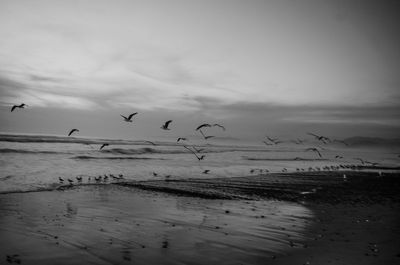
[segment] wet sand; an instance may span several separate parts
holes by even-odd
[[[28,193],[0,194],[0,251],[1,263],[44,264],[152,264],[398,264],[400,260],[400,212],[399,175],[386,173],[381,176],[377,173],[345,172],[315,172],[259,175],[237,178],[184,180],[177,178],[135,182],[122,182],[104,185],[62,186],[54,191]],[[342,177],[346,173],[346,182]]]

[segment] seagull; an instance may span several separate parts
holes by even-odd
[[[204,127],[211,127],[211,125],[207,123],[206,123],[199,125],[196,129],[196,131],[199,130]]]
[[[318,149],[316,148],[308,148],[304,151],[313,151],[318,153],[319,157],[323,158],[322,157],[322,156]]]
[[[77,176],[76,178],[78,182],[81,182],[82,181],[82,177]]]
[[[152,173],[155,178],[156,176],[157,178],[158,174],[154,172]]]
[[[208,170],[205,170],[201,173],[206,174],[207,174],[211,171],[207,169]]]
[[[180,140],[185,141],[187,140],[187,138],[181,137],[180,137],[177,139],[177,142],[182,141]]]
[[[200,152],[204,151],[204,148],[202,148],[198,149],[194,146],[191,147],[198,153],[202,153]]]
[[[314,136],[317,140],[322,141],[325,145],[326,143],[331,141],[328,137],[322,136],[317,135],[312,133],[306,133],[309,135]]]
[[[13,105],[12,109],[11,107],[11,111],[12,113],[15,109],[16,108],[23,108],[28,105],[25,104],[23,103],[19,105]]]
[[[71,186],[73,182],[73,180],[72,180],[68,178],[69,179],[67,179],[70,184]]]
[[[154,142],[150,141],[143,141],[149,143],[152,145],[156,146],[156,144]]]
[[[203,136],[205,140],[207,140],[214,137],[216,136],[207,136],[200,130],[199,130],[202,135]]]
[[[75,131],[78,132],[80,131],[77,129],[73,129],[69,132],[68,136],[72,135]]]
[[[213,124],[212,126],[214,127],[218,127],[222,128],[223,131],[227,130],[225,128],[225,127],[219,124]]]
[[[101,150],[105,147],[110,145],[108,143],[104,143],[104,145],[103,143],[99,150]]]
[[[205,157],[205,155],[203,155],[199,157],[195,152],[186,146],[182,146],[185,148],[195,155],[196,157],[199,161],[204,159]]]
[[[132,122],[132,117],[137,114],[139,113],[137,112],[131,114],[127,117],[126,117],[122,115],[119,116],[123,117],[124,121],[127,122]]]
[[[165,122],[165,124],[160,127],[161,129],[166,130],[171,130],[168,128],[169,124],[173,121],[171,120],[169,120]]]
[[[60,182],[65,182],[63,181],[65,180],[60,177],[58,178]]]

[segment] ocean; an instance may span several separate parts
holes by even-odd
[[[396,167],[400,164],[400,159],[395,149],[374,147],[353,147],[340,144],[318,145],[322,158],[315,152],[305,150],[310,147],[315,147],[317,143],[311,142],[302,144],[286,143],[271,146],[267,146],[262,143],[250,145],[228,144],[217,139],[206,141],[188,142],[173,142],[157,141],[153,143],[141,141],[67,137],[62,136],[0,134],[0,164],[1,168],[0,177],[0,192],[5,193],[56,189],[60,184],[59,177],[65,180],[70,179],[77,185],[93,182],[95,177],[113,174],[116,177],[121,174],[125,180],[140,180],[174,178],[213,178],[236,177],[263,174],[270,172],[283,172],[308,171],[311,166],[315,170],[333,166],[359,165],[358,170],[389,170]],[[362,163],[358,158],[377,164],[373,167]],[[114,179],[108,178],[103,184],[113,183]],[[109,145],[100,150],[102,143],[109,143]],[[78,183],[76,177],[82,177],[82,181]],[[203,155],[204,160],[197,159]],[[184,147],[190,148],[194,153]]]

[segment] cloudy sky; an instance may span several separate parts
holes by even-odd
[[[400,134],[400,51],[399,8],[395,1],[329,0],[223,1],[207,0],[79,1],[0,0],[0,131],[26,133],[64,134],[71,128],[79,128],[82,135],[90,136],[137,139],[162,137],[164,133],[159,128],[166,119],[173,119],[171,136],[191,135],[195,126],[203,122],[220,122],[229,129],[223,136],[254,139],[262,138],[266,133],[286,137],[291,137],[311,131],[339,137],[358,135],[392,137]],[[136,112],[140,112],[133,124],[124,123],[119,115]],[[28,104],[28,109],[10,112],[10,107],[21,102]]]

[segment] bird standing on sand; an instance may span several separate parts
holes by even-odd
[[[122,115],[119,116],[123,117],[124,121],[127,122],[132,122],[132,117],[137,114],[139,113],[136,112],[131,114],[127,117],[126,117]]]
[[[101,150],[105,147],[110,145],[108,143],[104,143],[104,145],[103,143],[99,150]]]
[[[69,132],[68,136],[72,135],[74,132],[79,132],[79,130],[77,129],[73,129]]]
[[[14,108],[23,108],[28,105],[25,104],[23,103],[19,105],[13,105],[11,109],[11,113],[12,112],[16,109]]]
[[[304,151],[312,151],[318,153],[319,157],[323,158],[322,157],[322,156],[318,149],[316,148],[308,148]]]
[[[165,122],[165,124],[160,127],[161,129],[166,130],[171,130],[168,128],[169,124],[173,121],[171,120],[169,120]]]

